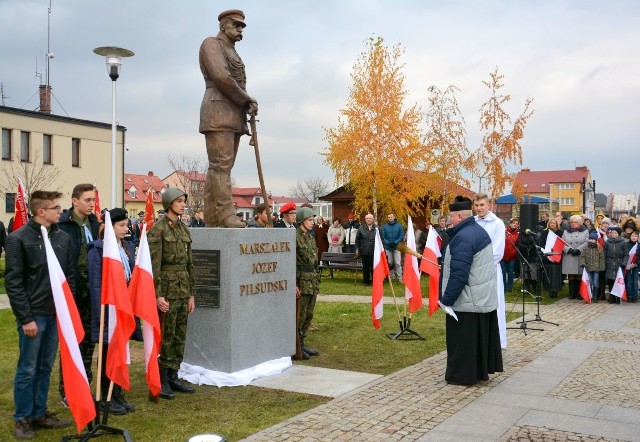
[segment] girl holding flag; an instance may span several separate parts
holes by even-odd
[[[102,291],[103,249],[104,245],[103,240],[99,239],[88,245],[88,274],[92,313],[91,332],[91,340],[95,343],[99,342],[101,300]],[[134,249],[132,241],[123,241],[128,231],[128,214],[125,209],[115,208],[109,211],[110,216],[121,257],[127,284],[129,283],[135,263]],[[121,386],[114,384],[113,394],[109,407],[109,413],[113,415],[122,415],[135,410],[134,405],[128,403],[124,397]],[[111,380],[107,377],[105,368],[107,358],[108,344],[108,315],[105,315],[104,337],[102,350],[101,389],[102,407],[106,407],[105,401]],[[137,320],[137,329],[131,339],[142,341],[141,331]],[[99,237],[103,236],[104,225],[100,227]]]
[[[581,266],[585,268],[588,274],[591,291],[591,299],[593,303],[598,303],[599,276],[605,269],[605,265],[604,252],[602,247],[598,242],[598,235],[595,231],[589,234],[588,245],[580,256],[580,260]]]

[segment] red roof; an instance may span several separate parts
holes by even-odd
[[[236,208],[254,208],[257,206],[253,202],[256,196],[262,197],[262,193],[260,187],[248,187],[248,188],[232,187],[232,198]],[[280,205],[289,202],[293,202],[297,204],[310,203],[306,198],[297,198],[286,196],[275,196],[269,195],[269,202],[273,205]]]
[[[154,192],[153,197],[153,202],[161,202],[161,196],[160,192],[164,187],[163,181],[156,175],[149,176],[148,174],[133,174],[125,173],[124,184],[124,202],[133,202],[146,201],[147,197],[147,192],[153,183]],[[136,196],[135,198],[131,196],[129,190],[134,186],[136,190]]]
[[[572,170],[538,171],[532,171],[529,169],[523,169],[517,173],[514,182],[522,184],[524,191],[529,194],[542,193],[549,193],[549,183],[582,183],[583,178],[590,182],[590,173],[587,166],[579,166]],[[512,193],[515,191],[512,187]]]

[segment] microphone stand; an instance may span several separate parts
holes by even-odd
[[[526,268],[528,268],[530,274],[533,274],[533,270],[530,263],[524,256],[518,247],[516,247],[510,239],[509,240],[516,250],[520,260],[521,270],[521,274],[523,282],[523,286],[521,290],[522,298],[522,321],[516,323],[521,325],[517,327],[507,327],[507,329],[517,329],[522,330],[525,336],[527,335],[527,330],[542,331],[544,329],[534,328],[529,328],[525,319],[526,312],[525,309],[525,295],[528,294],[533,296],[530,292],[525,289],[525,266],[522,264],[526,264]],[[515,308],[515,302],[514,305]]]
[[[541,247],[536,245],[536,256],[539,264],[538,273],[538,277],[536,283],[536,293],[537,311],[533,320],[530,320],[530,322],[542,322],[547,323],[553,325],[559,326],[560,324],[548,321],[542,319],[540,315],[540,303],[542,295],[542,275],[544,274],[545,279],[549,285],[550,283],[550,279],[545,267],[544,266],[543,256],[545,257],[562,254],[563,253],[546,253]]]

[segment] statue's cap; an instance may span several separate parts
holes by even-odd
[[[218,17],[218,21],[221,22],[224,18],[229,18],[242,24],[243,27],[246,27],[246,23],[244,22],[245,16],[243,12],[243,11],[236,9],[230,9],[232,10],[227,10],[220,13]]]

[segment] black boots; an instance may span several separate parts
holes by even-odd
[[[135,411],[135,406],[132,404],[126,401],[122,388],[118,385],[114,385],[112,396],[112,401],[118,404],[124,408],[128,412]]]
[[[164,368],[161,368],[160,371],[161,386],[160,397],[164,399],[172,400],[175,398],[175,394],[171,387],[169,383],[168,374],[168,369]]]
[[[127,414],[127,410],[120,404],[115,400],[115,391],[116,387],[121,388],[114,385],[114,391],[112,394],[111,401],[107,402],[108,389],[103,391],[100,402],[100,407],[102,411],[106,411],[108,405],[108,411],[110,415],[114,415],[118,416]]]
[[[304,341],[301,342],[303,352],[310,356],[317,356],[320,354],[318,350],[305,346]],[[303,359],[307,359],[309,358],[304,358],[303,356]]]
[[[168,381],[170,387],[173,391],[181,393],[186,393],[188,394],[195,393],[195,389],[181,382],[179,378],[178,379],[178,375],[177,370],[167,369]]]
[[[579,293],[580,280],[575,280],[571,279],[568,281],[569,289],[569,299],[578,299],[580,298]]]

